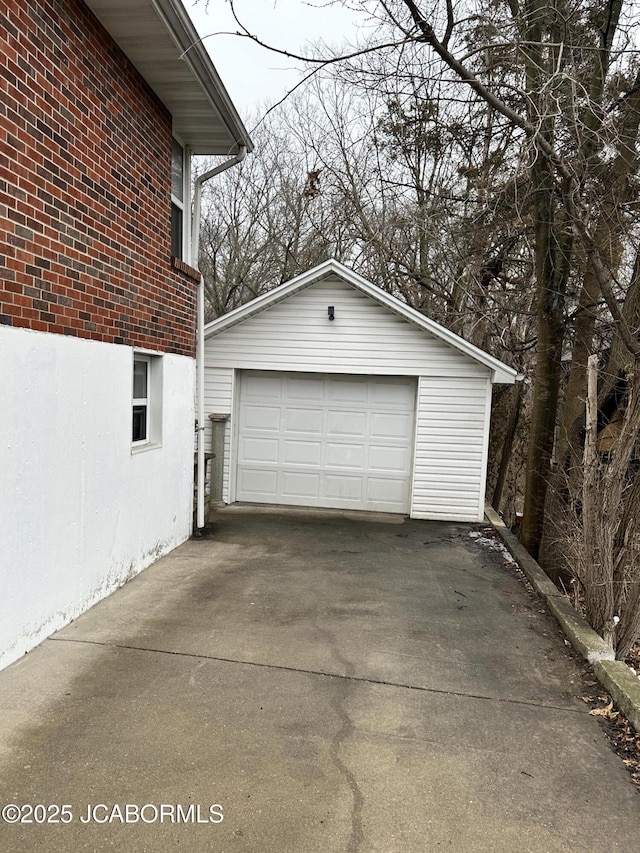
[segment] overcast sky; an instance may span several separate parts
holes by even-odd
[[[362,25],[364,21],[340,4],[324,5],[324,0],[236,0],[235,6],[239,19],[262,40],[279,48],[303,52],[307,46],[320,40],[339,48],[347,41],[356,41],[358,24]],[[250,114],[261,113],[265,103],[273,103],[284,95],[300,78],[301,74],[294,62],[255,45],[248,40],[229,35],[211,35],[204,43],[231,97],[243,118],[248,120]],[[209,0],[207,12],[204,1],[183,0],[201,37],[212,33],[233,32],[238,30],[226,0]]]

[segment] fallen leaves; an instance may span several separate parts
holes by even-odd
[[[622,760],[630,775],[632,782],[640,789],[640,735],[631,725],[624,715],[613,708],[613,702],[609,695],[600,692],[591,696],[585,695],[581,696],[582,701],[595,706],[588,713],[597,717],[610,744]],[[585,680],[584,686],[589,687],[593,684]]]
[[[601,716],[606,717],[610,719],[615,719],[618,715],[618,711],[613,710],[613,700],[608,705],[599,708],[595,708],[589,711],[589,714],[595,716]]]

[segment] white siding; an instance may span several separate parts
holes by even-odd
[[[194,360],[168,354],[162,357],[162,445],[132,453],[132,352],[131,348],[0,326],[0,385],[2,389],[2,413],[0,417],[0,514],[3,530],[0,563],[0,668],[11,662],[188,537],[191,530],[193,483],[193,406]]]
[[[487,376],[489,370],[456,349],[410,323],[345,282],[328,279],[315,284],[254,316],[206,340],[206,364],[212,367],[229,367],[264,370],[297,370],[309,372],[381,375]],[[327,306],[335,306],[335,321],[328,321]]]
[[[229,503],[229,484],[230,480],[229,471],[231,448],[234,385],[234,371],[230,368],[218,368],[205,366],[205,375],[204,401],[205,409],[205,452],[210,452],[212,445],[212,425],[208,415],[216,413],[232,415],[225,425],[223,488],[223,500]]]
[[[457,380],[454,387],[448,380],[422,376],[419,383],[414,478],[411,516],[417,518],[443,520],[482,521],[486,476],[486,461],[491,387],[489,379],[469,378]]]
[[[411,504],[411,515],[416,518],[470,521],[482,520],[483,514],[491,388],[490,369],[416,326],[340,279],[324,279],[205,340],[206,412],[235,413],[235,371],[249,370],[379,376],[418,376],[419,382]],[[224,493],[225,502],[235,501],[236,442],[232,420],[226,426]],[[328,321],[327,306],[335,307],[335,321]]]

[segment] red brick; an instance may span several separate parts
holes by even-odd
[[[29,4],[10,2],[11,20],[20,32],[18,40],[7,31],[0,32],[0,50],[13,81],[2,80],[2,100],[8,111],[1,119],[3,138],[0,173],[8,183],[6,233],[0,236],[0,254],[13,279],[0,285],[4,313],[14,324],[101,340],[121,339],[127,344],[192,355],[194,350],[195,287],[170,265],[170,177],[171,117],[80,0],[34,0]],[[51,303],[42,320],[34,296],[23,294],[21,285],[46,287],[53,293],[73,300],[71,306]],[[20,68],[16,52],[28,55],[29,71]],[[81,59],[89,53],[92,58],[92,73]],[[94,297],[103,299],[107,307],[95,306]]]

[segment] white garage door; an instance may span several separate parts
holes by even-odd
[[[247,372],[241,376],[236,497],[238,501],[407,513],[409,509],[413,446],[416,386],[413,379],[393,377],[361,377],[295,373]]]

